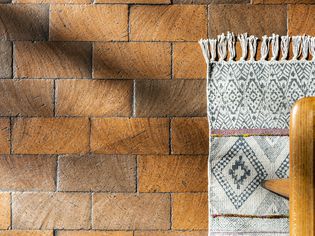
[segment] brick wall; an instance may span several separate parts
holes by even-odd
[[[197,40],[229,30],[238,33],[246,32],[260,36],[264,34],[315,34],[315,0],[251,0],[193,0],[106,0],[97,0],[93,3],[88,0],[15,0],[11,3],[6,0],[0,0],[0,151],[3,155],[0,160],[0,235],[47,236],[152,236],[205,236],[207,228],[207,171],[208,133],[206,117],[205,66]]]

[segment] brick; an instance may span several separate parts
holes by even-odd
[[[0,229],[9,229],[11,222],[11,206],[10,208],[11,202],[11,198],[10,193],[6,193],[2,192],[1,194],[0,192],[0,210],[1,208],[0,215]]]
[[[1,63],[0,71],[0,78],[10,78],[12,75],[12,68],[11,70],[12,64],[12,46],[11,42],[6,41],[2,41],[1,43],[0,41],[0,65]]]
[[[0,80],[0,111],[1,115],[8,116],[52,116],[53,114],[53,81],[45,80]]]
[[[315,35],[315,30],[314,26],[315,22],[315,5],[289,5],[288,10],[288,31],[290,35],[300,35],[304,34]]]
[[[133,232],[129,231],[124,231],[126,232],[120,231],[85,231],[79,230],[81,231],[59,231],[56,236],[133,236]]]
[[[226,4],[224,3],[228,4],[245,3],[250,3],[250,0],[173,0],[173,3],[176,4]]]
[[[169,231],[150,231],[138,232],[136,231],[134,236],[207,236],[209,232],[205,231]]]
[[[93,2],[90,0],[12,0],[14,4],[15,3],[18,3],[23,4],[27,3],[36,4],[61,4],[65,3],[66,4],[88,4]]]
[[[169,229],[170,225],[170,199],[168,194],[142,194],[138,195],[118,194],[108,194],[96,193],[93,197],[93,228],[98,229],[128,230],[141,229],[147,230],[148,229]]]
[[[171,123],[172,133],[172,153],[177,154],[208,154],[209,148],[209,131],[207,117],[203,118],[176,118],[172,119]]]
[[[178,230],[206,230],[208,225],[208,199],[206,193],[197,193],[193,194],[173,194],[172,208],[173,216],[172,220],[173,224],[173,229]]]
[[[206,77],[206,64],[203,57],[201,49],[198,43],[174,43],[173,56],[174,54],[173,64],[174,78],[178,79],[197,79]]]
[[[196,192],[207,191],[207,156],[140,156],[138,160],[138,183],[140,192]]]
[[[68,155],[59,158],[59,180],[58,189],[62,191],[95,191],[118,192],[135,192],[136,188],[136,161],[134,156],[104,156],[100,155],[86,156],[75,156]]]
[[[64,42],[16,42],[15,47],[15,77],[20,78],[26,77],[35,78],[91,78],[91,64],[90,60],[91,56],[91,47],[90,43]]]
[[[0,118],[0,154],[9,154],[10,152],[10,123],[9,119],[4,118]]]
[[[171,3],[171,0],[96,0],[97,3],[126,3],[124,4],[131,3],[148,4],[167,4]]]
[[[136,81],[136,115],[141,117],[152,116],[206,116],[206,80],[147,80],[145,81]]]
[[[55,191],[56,167],[56,158],[48,156],[19,156],[13,155],[11,156],[1,156],[0,161],[0,189],[6,191],[10,190],[11,191]]]
[[[25,192],[23,193],[13,193],[12,199],[13,203],[12,217],[12,224],[14,229],[65,229],[63,228],[72,229],[88,229],[90,226],[90,194],[86,193],[37,193]]]
[[[156,41],[195,41],[207,37],[207,15],[205,6],[189,5],[170,5],[168,6],[132,6],[130,12],[130,36],[131,40]]]
[[[128,39],[128,5],[51,5],[50,24],[50,40],[57,41],[124,41]]]
[[[169,147],[169,124],[168,119],[144,118],[134,118],[130,119],[124,118],[100,118],[96,119],[92,119],[91,128],[91,150],[96,153],[113,154],[167,154]]]
[[[53,231],[43,230],[44,231],[36,230],[11,230],[7,231],[0,231],[0,236],[53,236]]]
[[[133,85],[132,81],[112,80],[56,80],[56,115],[89,116],[130,116],[132,111],[131,107],[133,90]]]
[[[0,29],[0,40],[43,40],[47,39],[48,35],[49,19],[49,5],[19,5],[5,4],[1,4],[0,7],[1,16]]]
[[[13,130],[12,134],[13,138],[13,152],[16,154],[53,154],[57,153],[61,154],[66,153],[83,153],[88,151],[89,137],[88,138],[89,128],[89,122],[87,118],[27,118],[25,119],[16,119],[13,126]]]
[[[237,34],[246,32],[249,34],[253,34],[259,36],[266,35],[264,34],[270,35],[274,33],[282,35],[286,35],[287,31],[286,6],[263,5],[259,5],[225,4],[227,5],[221,4],[217,5],[209,5],[209,31],[210,37],[215,37],[223,32],[231,31]]]
[[[252,4],[314,4],[314,0],[252,0]]]
[[[118,43],[95,43],[93,57],[94,63],[93,78],[112,78],[121,79],[125,78],[130,79],[166,79],[170,78],[171,68],[171,51],[170,44],[166,43],[152,43],[148,42],[144,43],[130,42],[127,43],[123,42]]]

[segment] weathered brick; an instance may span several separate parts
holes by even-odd
[[[178,230],[206,230],[208,223],[208,199],[206,193],[197,193],[193,194],[173,194],[172,209],[173,215],[172,219],[173,225],[173,229]]]
[[[205,231],[169,231],[138,231],[138,232],[136,231],[134,236],[207,236],[209,232]]]
[[[138,183],[140,192],[196,192],[207,191],[207,156],[140,156],[138,160]]]
[[[45,80],[0,80],[0,114],[7,116],[16,116],[20,115],[25,116],[53,116],[53,81]]]
[[[70,155],[66,156],[59,157],[59,179],[58,190],[65,191],[95,191],[118,192],[135,192],[136,184],[136,161],[134,156],[104,156],[100,155],[86,156],[73,156]]]
[[[63,115],[86,116],[131,116],[131,108],[133,88],[132,81],[112,80],[58,80],[56,83],[56,115]]]
[[[0,78],[10,78],[12,75],[12,68],[11,70],[12,62],[12,43],[7,41],[3,41],[1,42],[0,43],[0,62],[1,66],[0,69]]]
[[[243,33],[245,32],[259,36],[266,34],[270,36],[273,32],[281,35],[286,35],[287,29],[286,6],[257,5],[229,4],[223,4],[215,5],[209,5],[209,31],[210,37],[215,37],[219,34],[229,31],[231,31],[237,34]]]
[[[1,16],[0,27],[0,40],[42,40],[46,39],[48,35],[49,19],[49,5],[21,5],[5,4],[1,4],[0,7]]]
[[[93,78],[117,78],[121,79],[125,78],[130,79],[143,79],[147,78],[152,79],[166,79],[170,78],[171,68],[171,51],[170,44],[166,43],[150,43],[148,42],[144,43],[130,42],[128,43],[123,42],[119,43],[95,43],[93,57],[94,63]]]
[[[63,228],[72,229],[88,229],[90,226],[90,202],[91,204],[90,194],[86,193],[37,193],[25,192],[23,193],[13,193],[12,199],[13,203],[12,208],[12,225],[14,229],[65,229]]]
[[[48,156],[15,156],[1,156],[0,161],[0,190],[23,191],[34,191],[32,190],[41,191],[55,191],[56,167],[56,158]]]
[[[224,3],[229,4],[235,3],[233,4],[240,3],[250,3],[250,0],[173,0],[173,3],[176,4],[226,4]]]
[[[11,206],[10,208],[11,202],[11,198],[10,193],[7,193],[3,192],[1,193],[0,194],[0,229],[9,229],[11,221]]]
[[[145,119],[147,118],[133,118],[129,119],[125,118],[100,118],[96,119],[92,119],[91,127],[91,150],[96,153],[113,154],[167,154],[169,147],[169,124],[168,119],[163,118],[159,119],[153,118]]]
[[[0,231],[0,236],[52,236],[54,235],[52,229],[51,231],[45,230],[39,231],[41,230],[10,230],[6,231]]]
[[[131,40],[158,41],[195,41],[207,37],[207,15],[205,6],[191,5],[171,5],[169,6],[132,6],[130,13],[130,36]]]
[[[304,34],[315,35],[315,26],[314,28],[315,20],[315,5],[289,5],[288,10],[288,31],[290,35],[300,35]],[[313,1],[315,4],[314,0]]]
[[[9,154],[10,152],[10,123],[9,119],[4,118],[0,118],[0,154]]]
[[[58,231],[56,236],[133,236],[133,232],[131,231],[95,231],[93,230],[89,231],[85,231],[79,230],[81,231]]]
[[[128,5],[51,5],[50,24],[50,40],[61,41],[123,41],[128,39]]]
[[[206,116],[206,80],[147,80],[145,81],[136,81],[136,115],[141,117],[148,116]]]
[[[97,3],[127,3],[125,4],[130,3],[148,4],[164,4],[164,3],[166,4],[171,3],[171,0],[96,0]]]
[[[206,77],[206,64],[203,57],[201,49],[198,43],[196,42],[194,43],[175,43],[173,53],[174,57],[173,68],[174,74],[174,78],[182,78],[186,79],[189,78],[193,79],[204,78]]]
[[[34,154],[77,153],[83,153],[88,151],[89,137],[88,135],[89,131],[89,122],[87,118],[27,118],[23,119],[21,118],[14,121],[12,137],[13,139],[13,152],[16,154]]]
[[[85,4],[92,3],[92,0],[12,0],[13,3],[18,3],[23,4],[27,3],[40,4],[64,4],[62,3],[69,4]]]
[[[15,47],[15,77],[20,78],[26,77],[35,78],[91,78],[91,64],[90,60],[91,56],[91,47],[90,43],[64,42],[16,42]]]
[[[252,4],[313,4],[315,3],[314,0],[252,0]]]
[[[93,228],[98,229],[128,230],[137,229],[169,229],[170,225],[170,199],[168,194],[142,194],[138,195],[126,194],[108,194],[96,193],[93,197]]]
[[[207,118],[175,118],[171,120],[172,136],[172,153],[177,154],[207,154],[209,149],[209,131]]]

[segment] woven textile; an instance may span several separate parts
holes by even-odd
[[[265,179],[287,178],[289,173],[289,139],[288,135],[290,110],[293,104],[302,97],[315,96],[315,39],[308,36],[292,38],[293,46],[293,60],[286,60],[289,48],[289,37],[284,35],[280,43],[279,36],[263,37],[260,61],[255,61],[256,54],[257,38],[253,36],[249,37],[245,34],[238,36],[242,47],[242,56],[240,61],[234,61],[235,53],[235,42],[234,35],[229,33],[227,36],[221,35],[217,39],[201,40],[200,42],[208,67],[207,85],[208,105],[208,117],[210,128],[209,185],[209,235],[287,235],[289,231],[288,204],[287,200],[262,188],[261,184]],[[270,44],[272,51],[272,61],[266,61]],[[276,60],[278,56],[280,45],[282,57],[281,61]],[[248,48],[250,53],[250,60],[245,61]],[[306,60],[310,53],[313,61]],[[230,59],[225,60],[229,51]]]

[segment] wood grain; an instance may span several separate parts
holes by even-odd
[[[262,183],[262,186],[267,189],[271,191],[287,198],[289,198],[290,183],[289,179],[273,179],[271,180],[267,180]]]

